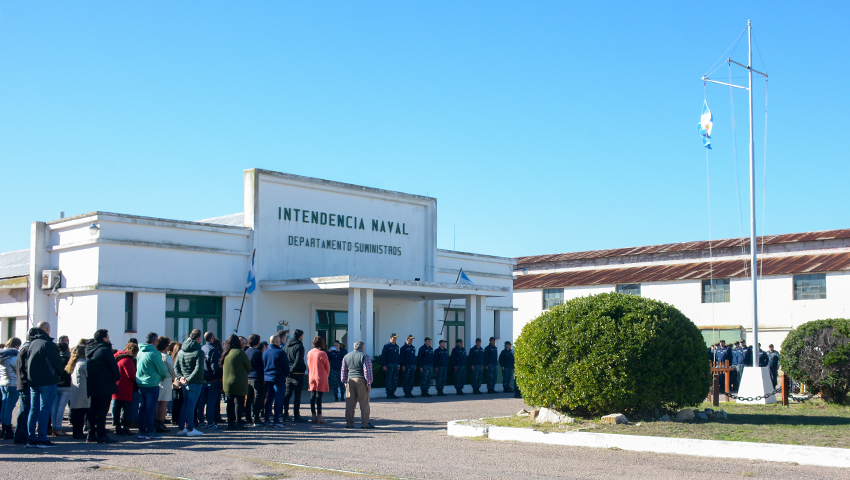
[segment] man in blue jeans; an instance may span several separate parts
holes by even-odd
[[[201,331],[196,329],[191,332],[188,338],[183,344],[175,362],[174,368],[177,379],[183,390],[184,399],[182,408],[180,412],[178,426],[181,430],[176,433],[177,436],[199,436],[204,434],[199,430],[195,429],[194,424],[195,409],[203,383],[204,354],[199,343],[201,339]]]
[[[203,376],[204,382],[198,402],[198,416],[199,428],[217,429],[216,418],[220,409],[222,382],[222,367],[218,364],[221,357],[221,351],[216,344],[216,336],[211,332],[206,332],[204,335],[205,345],[201,348],[205,355]],[[206,406],[206,415],[204,415],[204,410]]]
[[[274,334],[270,339],[270,344],[268,349],[262,354],[262,358],[264,367],[264,379],[266,386],[267,396],[265,406],[265,422],[267,426],[271,426],[279,428],[285,427],[281,422],[281,412],[285,401],[286,379],[290,373],[290,367],[287,352],[280,347],[280,338]],[[273,412],[273,417],[270,423],[270,417]]]
[[[28,439],[27,448],[52,448],[58,446],[47,440],[47,429],[50,416],[54,406],[59,378],[59,372],[63,367],[58,348],[49,335],[50,329],[50,324],[46,322],[40,322],[36,328],[30,329],[28,336],[29,344],[23,359],[19,357],[18,361],[24,361],[26,365],[27,380],[30,388],[31,404],[28,420]]]
[[[139,388],[140,397],[139,428],[139,439],[152,440],[162,438],[155,434],[155,417],[160,389],[160,384],[169,374],[162,359],[162,355],[154,346],[158,339],[158,335],[152,332],[147,334],[146,343],[141,348],[136,358],[137,365],[136,376],[136,381]]]

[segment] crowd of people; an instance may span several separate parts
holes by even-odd
[[[0,376],[2,439],[31,448],[52,448],[57,446],[48,437],[69,435],[62,427],[67,407],[72,439],[104,444],[115,442],[107,433],[106,421],[111,407],[113,432],[117,436],[137,435],[139,439],[153,440],[170,431],[166,419],[170,406],[172,424],[177,426],[176,435],[190,437],[204,435],[200,428],[214,430],[225,424],[229,430],[241,430],[251,426],[285,427],[283,421],[310,422],[301,415],[301,390],[307,381],[313,424],[327,424],[322,415],[322,396],[334,384],[336,401],[340,390],[346,398],[346,428],[354,428],[354,410],[359,406],[361,414],[361,428],[374,428],[369,419],[369,394],[373,379],[371,359],[364,352],[364,342],[356,342],[350,354],[338,342],[327,352],[324,338],[317,336],[306,354],[301,330],[280,332],[265,342],[256,334],[246,337],[231,335],[223,342],[210,332],[191,331],[182,344],[150,332],[142,345],[132,337],[120,351],[113,347],[107,330],[101,329],[71,348],[68,337],[50,338],[50,323],[43,322],[29,330],[26,341],[11,337],[0,349]],[[223,394],[226,402],[226,421],[222,418],[220,405]],[[12,413],[19,403],[18,415],[13,428]],[[289,416],[291,402],[293,417]]]
[[[734,369],[730,372],[730,389],[734,391],[738,390],[745,366],[753,366],[753,347],[747,345],[743,339],[730,345],[726,344],[725,340],[721,340],[708,348],[708,354],[710,361],[717,365],[725,365],[728,361],[728,366]],[[768,367],[772,384],[777,389],[778,375],[780,355],[774,348],[774,344],[770,344],[766,353],[758,344],[758,367]]]

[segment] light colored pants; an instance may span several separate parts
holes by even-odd
[[[369,422],[370,414],[369,391],[365,378],[355,378],[353,379],[348,379],[348,388],[346,394],[346,407],[345,416],[347,425],[353,425],[354,421],[354,416],[355,406],[359,403],[361,414],[361,426],[366,426]]]
[[[57,393],[53,411],[52,412],[52,426],[55,431],[61,431],[62,429],[63,419],[65,411],[70,399],[70,387],[57,387]]]

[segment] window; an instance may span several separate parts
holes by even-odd
[[[15,336],[14,334],[15,332],[15,326],[16,318],[14,317],[10,317],[7,321],[7,329],[5,341]]]
[[[794,293],[793,300],[807,300],[826,299],[826,283],[825,274],[806,274],[802,275],[795,275],[793,278]]]
[[[136,332],[135,320],[134,315],[134,292],[125,292],[125,332]]]
[[[641,284],[621,284],[616,286],[616,292],[622,294],[640,296],[641,294]]]
[[[221,339],[222,334],[222,297],[171,295],[166,295],[165,330],[164,335],[169,337],[178,342],[184,342],[190,332],[196,328],[204,332],[211,332]]]
[[[354,346],[348,344],[348,337],[347,339],[348,328],[347,319],[348,315],[348,311],[316,310],[316,325],[317,335],[321,337],[325,340],[327,348],[330,348],[335,340],[339,340],[344,345],[346,349],[350,349]]]
[[[558,289],[543,289],[543,309],[546,310],[558,305],[564,304],[564,291],[563,287]]]
[[[702,303],[723,303],[730,302],[730,279],[715,279],[711,280],[702,280]]]

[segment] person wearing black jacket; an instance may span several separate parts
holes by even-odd
[[[30,330],[28,337],[30,344],[26,352],[27,376],[31,394],[31,407],[28,419],[28,439],[27,448],[51,448],[57,446],[47,439],[47,426],[54,407],[59,379],[59,373],[63,367],[58,348],[49,335],[50,329],[50,324],[46,322],[40,322],[36,328]]]
[[[220,414],[220,407],[222,384],[222,368],[219,364],[221,354],[221,350],[217,345],[215,336],[211,331],[204,334],[205,345],[201,348],[205,355],[203,376],[204,381],[198,402],[197,415],[199,424],[198,428],[218,429],[217,418]],[[204,412],[206,406],[206,423]]]
[[[261,338],[258,334],[253,334],[248,337],[248,349],[246,350],[251,366],[251,370],[248,376],[248,391],[245,408],[245,417],[246,423],[252,423],[256,425],[263,425],[263,407],[266,397],[266,391],[264,377],[264,370],[263,353],[258,349]]]
[[[305,357],[305,350],[302,341],[304,332],[300,329],[296,329],[292,338],[288,340],[284,349],[288,357],[290,368],[290,373],[286,380],[286,387],[284,401],[284,413],[283,417],[284,421],[289,421],[289,401],[294,395],[293,404],[294,422],[307,422],[307,418],[302,418],[300,414],[301,393],[304,385],[306,368]]]
[[[51,410],[51,416],[54,436],[64,436],[68,434],[62,430],[63,419],[65,411],[70,399],[71,380],[71,376],[65,369],[70,358],[69,344],[60,341],[57,345],[62,363],[62,368],[59,372],[59,381],[57,385],[57,395],[53,406]]]
[[[17,388],[19,395],[20,403],[20,407],[17,418],[14,439],[14,443],[26,445],[28,442],[28,433],[27,420],[30,412],[31,402],[30,388],[27,380],[26,357],[30,343],[28,337],[19,350],[16,365]]]
[[[488,346],[484,348],[485,358],[485,366],[484,366],[486,377],[487,389],[487,393],[492,394],[497,393],[495,387],[497,380],[498,350],[495,344],[497,338],[493,337],[490,337]]]
[[[109,409],[113,394],[118,392],[117,383],[120,377],[117,362],[113,355],[112,349],[107,330],[101,329],[96,331],[92,340],[85,347],[87,394],[90,398],[90,406],[87,416],[89,427],[87,442],[113,443],[106,433],[106,417]]]

